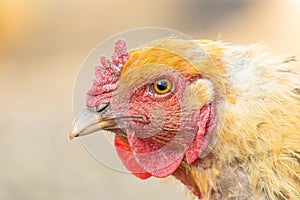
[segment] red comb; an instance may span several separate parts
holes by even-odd
[[[118,84],[117,84],[120,77],[121,71],[124,65],[127,61],[129,57],[128,54],[126,43],[124,39],[118,39],[115,43],[114,52],[111,57],[112,61],[111,61],[104,56],[100,56],[100,61],[101,65],[95,67],[95,78],[93,81],[92,85],[87,94],[86,101],[86,105],[90,107],[95,107],[101,103],[104,100],[111,97],[113,91],[117,88]]]

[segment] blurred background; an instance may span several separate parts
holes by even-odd
[[[176,200],[182,199],[186,197],[181,187],[173,183],[163,183],[155,178],[145,181],[141,181],[131,175],[116,172],[102,165],[86,152],[79,140],[69,141],[68,135],[73,118],[72,103],[72,93],[77,74],[83,61],[93,48],[108,37],[119,32],[133,28],[153,26],[174,29],[195,38],[221,39],[235,43],[249,44],[262,43],[266,45],[268,50],[276,54],[300,56],[300,0],[275,0],[271,1],[251,0],[167,0],[163,1],[157,0],[148,1],[144,0],[111,1],[49,0],[0,0],[0,144],[0,199],[29,199],[60,200],[101,199],[105,200],[160,199],[166,198]]]

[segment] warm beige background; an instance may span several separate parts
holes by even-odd
[[[232,42],[248,44],[259,42],[266,44],[269,50],[275,53],[290,55],[300,55],[300,0],[275,0],[271,1],[251,0],[164,0],[92,1],[68,0],[64,1],[56,0],[1,0],[0,5],[0,150],[0,199],[7,200],[21,199],[26,200],[40,199],[75,200],[79,199],[92,200],[120,199],[124,200],[147,199],[182,199],[186,196],[176,184],[161,184],[159,180],[153,179],[142,182],[130,175],[119,173],[103,166],[93,159],[84,149],[78,140],[70,142],[68,138],[69,129],[73,118],[72,109],[72,92],[77,73],[81,64],[92,48],[111,35],[127,29],[148,26],[157,26],[175,29],[196,38],[205,38],[216,39],[220,37]]]

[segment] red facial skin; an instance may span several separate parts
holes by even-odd
[[[208,140],[205,141],[207,125],[210,120],[213,105],[209,103],[201,108],[196,106],[186,105],[182,102],[197,101],[192,95],[187,95],[185,92],[192,83],[202,78],[201,76],[184,76],[173,70],[165,68],[160,71],[151,72],[148,78],[143,77],[133,83],[127,83],[123,78],[121,84],[123,88],[115,91],[115,96],[110,99],[112,109],[112,113],[116,113],[120,116],[132,116],[141,118],[144,120],[126,119],[122,118],[116,120],[117,124],[121,127],[122,134],[125,135],[128,145],[132,151],[132,156],[135,160],[138,166],[134,167],[134,165],[126,166],[129,163],[123,158],[127,158],[122,153],[123,144],[118,147],[119,141],[116,145],[119,156],[128,170],[134,174],[147,172],[156,177],[161,178],[169,176],[177,169],[185,156],[189,164],[194,163],[199,157],[201,152],[207,144]],[[173,88],[165,94],[159,94],[154,91],[153,86],[154,82],[163,79],[167,79],[172,82]],[[123,153],[128,155],[127,146]]]

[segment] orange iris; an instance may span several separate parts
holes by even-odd
[[[153,87],[154,91],[158,94],[165,94],[171,91],[173,85],[171,81],[167,79],[160,79],[162,80],[158,80],[154,82]]]

